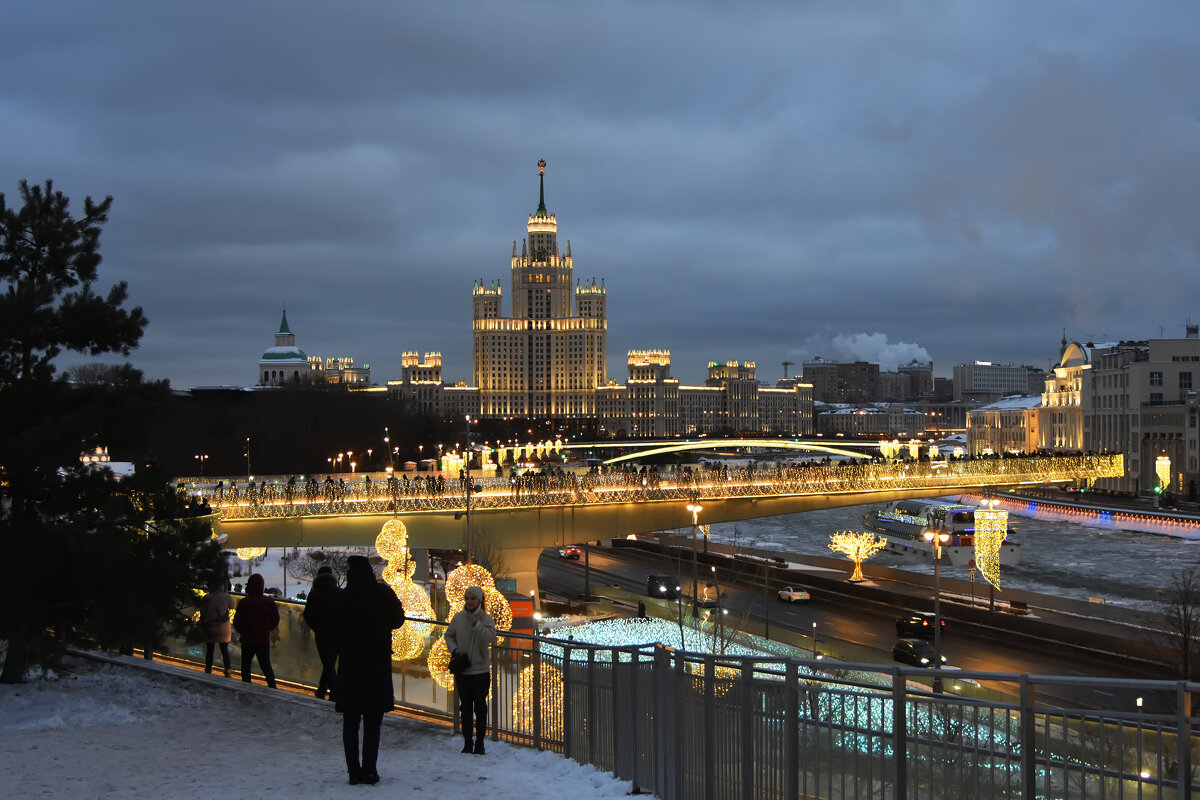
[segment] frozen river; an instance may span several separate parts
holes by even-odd
[[[1133,608],[1154,609],[1158,589],[1168,584],[1174,571],[1200,566],[1200,540],[1094,527],[1064,521],[1036,519],[1014,516],[1009,517],[1014,539],[1022,545],[1022,564],[1002,569],[1003,586],[1076,599],[1104,598],[1105,602]],[[837,557],[828,547],[830,534],[843,530],[864,531],[863,516],[875,506],[858,506],[711,525],[711,538],[731,545]],[[882,552],[872,557],[869,563],[929,573],[934,567],[897,554]],[[941,574],[969,580],[968,570],[942,563]]]

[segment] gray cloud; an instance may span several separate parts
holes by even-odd
[[[609,290],[611,377],[623,378],[626,349],[670,348],[676,376],[699,382],[709,359],[755,360],[766,379],[799,354],[870,358],[888,369],[913,358],[932,359],[939,375],[972,358],[1041,364],[1055,354],[1063,326],[1077,338],[1179,335],[1200,287],[1198,113],[1192,86],[1200,58],[1200,21],[1189,2],[1149,2],[1128,10],[1089,3],[754,3],[606,2],[574,6],[543,2],[427,4],[276,2],[193,4],[50,2],[10,9],[0,33],[0,70],[13,77],[0,94],[0,192],[14,193],[17,179],[52,179],[80,205],[85,194],[116,197],[103,242],[105,280],[125,279],[152,322],[134,363],[178,385],[248,382],[284,307],[305,351],[370,361],[379,380],[397,376],[402,350],[441,350],[449,378],[470,378],[470,286],[475,279],[507,281],[509,251],[536,203],[536,159],[548,159],[547,199],[575,253],[577,276],[603,278]]]

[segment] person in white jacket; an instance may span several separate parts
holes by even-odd
[[[483,755],[487,720],[487,698],[490,686],[490,647],[497,639],[494,619],[486,611],[483,604],[484,592],[479,586],[466,588],[464,595],[464,609],[456,613],[449,623],[444,639],[450,654],[463,653],[469,657],[470,665],[455,677],[455,690],[458,695],[461,727],[464,739],[464,746],[461,752]]]

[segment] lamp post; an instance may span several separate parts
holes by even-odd
[[[817,648],[817,621],[812,621],[812,649],[813,651],[812,656],[815,661],[818,657]]]
[[[686,506],[687,511],[691,513],[692,517],[693,561],[692,613],[693,617],[698,617],[697,590],[698,586],[697,543],[698,515],[702,510],[702,506],[697,502],[693,502]]]
[[[207,454],[197,454],[193,457],[199,461],[200,469],[200,477],[204,478],[205,461],[209,459],[210,456]]]
[[[247,473],[248,479],[252,475],[251,464],[251,438],[246,436],[244,452],[247,468]]]
[[[940,645],[941,633],[940,600],[940,562],[942,546],[950,540],[950,534],[932,529],[928,529],[923,532],[924,539],[933,545],[935,573],[934,594],[934,633],[935,669],[941,671],[941,649]],[[940,693],[942,689],[942,683],[940,673],[933,681],[933,690]]]

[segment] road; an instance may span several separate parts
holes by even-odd
[[[778,601],[772,585],[770,597],[764,597],[764,589],[739,582],[723,587],[730,619],[748,618],[767,623],[770,630],[784,629],[808,637],[816,624],[818,648],[822,653],[837,652],[843,657],[870,663],[892,664],[890,649],[897,638],[894,620],[908,609],[853,604],[847,598],[814,596],[810,603],[794,605]],[[1019,641],[1003,641],[987,631],[975,632],[948,625],[942,636],[942,651],[950,664],[964,670],[1089,678],[1145,678],[1152,677],[1102,657],[1084,658],[1047,643],[1029,644]],[[663,556],[633,549],[617,549],[588,547],[591,594],[602,594],[605,586],[615,585],[636,595],[645,592],[646,575],[675,572],[685,593],[690,595],[691,565],[687,563],[664,566]],[[585,562],[558,558],[555,550],[546,550],[539,562],[539,581],[542,591],[571,598],[585,595]],[[1073,684],[1041,690],[1041,701],[1060,706],[1095,705],[1087,696],[1099,690]],[[1135,708],[1137,691],[1119,692],[1105,687],[1105,703],[1117,708]],[[1018,690],[1016,683],[984,682],[987,686],[1015,694]],[[1158,702],[1147,696],[1146,711],[1162,704],[1169,709],[1172,698],[1164,697]]]

